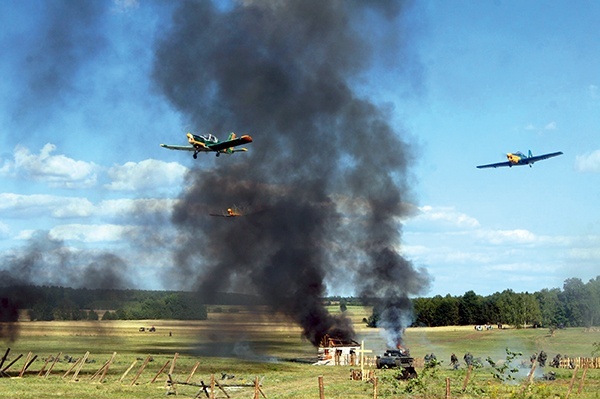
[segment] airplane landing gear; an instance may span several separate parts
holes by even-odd
[[[197,159],[197,153],[194,153],[193,156],[194,159]]]

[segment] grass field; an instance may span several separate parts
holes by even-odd
[[[149,398],[166,396],[166,374],[161,373],[155,383],[149,382],[168,361],[168,371],[175,353],[179,353],[172,377],[177,381],[186,381],[196,361],[200,364],[191,381],[209,383],[212,374],[223,383],[252,384],[257,376],[267,398],[319,398],[318,376],[323,376],[325,398],[373,398],[373,383],[350,380],[350,367],[315,366],[291,360],[315,358],[316,349],[301,337],[301,329],[280,317],[273,317],[263,308],[222,307],[220,314],[209,312],[209,320],[190,322],[168,321],[18,322],[19,336],[14,342],[0,341],[0,356],[10,347],[10,355],[4,366],[21,353],[23,357],[7,371],[12,376],[18,375],[29,352],[39,356],[22,378],[0,378],[0,398]],[[471,327],[448,327],[444,328],[413,328],[406,331],[405,342],[414,357],[419,358],[433,352],[443,364],[431,371],[418,368],[419,378],[408,382],[395,380],[396,370],[377,370],[377,397],[382,398],[412,397],[421,398],[445,398],[445,378],[449,378],[452,398],[566,398],[574,370],[544,368],[537,375],[553,370],[557,373],[556,381],[545,381],[537,378],[527,387],[524,382],[529,369],[522,369],[510,383],[502,382],[492,376],[493,369],[488,365],[471,373],[466,388],[462,390],[467,372],[463,363],[458,371],[449,369],[449,357],[454,351],[462,361],[462,355],[468,351],[484,360],[489,356],[495,361],[502,361],[506,356],[506,348],[524,354],[519,360],[528,361],[530,353],[546,350],[549,360],[557,353],[579,356],[590,356],[594,342],[600,341],[600,333],[574,329],[558,330],[552,337],[547,329],[512,329],[476,331]],[[360,320],[371,312],[363,307],[350,307],[347,313],[354,323],[357,336],[373,354],[382,353],[386,345],[378,330],[364,327]],[[36,376],[47,358],[62,352],[61,359],[66,355],[81,358],[88,350],[90,362],[83,365],[77,380],[72,380],[72,373],[62,378],[73,364],[62,361],[57,363],[48,379]],[[581,393],[577,393],[584,370],[579,371],[573,383],[571,398],[600,398],[600,370],[588,369]],[[102,384],[90,378],[114,353],[118,352]],[[225,389],[234,398],[251,398],[255,394],[251,387]],[[195,397],[200,388],[193,386],[178,385],[177,392],[180,397]],[[132,386],[132,382],[148,354],[153,358]],[[156,332],[139,332],[139,327],[147,327],[156,326]],[[135,365],[123,380],[118,381],[135,360]],[[233,379],[221,380],[222,374],[235,375]],[[337,307],[331,307],[330,312],[338,312]],[[226,397],[218,391],[217,397]]]

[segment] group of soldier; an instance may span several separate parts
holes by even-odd
[[[533,353],[530,359],[530,363],[529,367],[533,367],[533,365],[537,360],[538,367],[545,367],[547,360],[547,355],[543,350],[538,353]],[[463,357],[464,362],[468,366],[478,366],[482,365],[481,358],[476,358],[468,351]],[[460,365],[459,360],[456,354],[452,353],[450,357],[450,366],[454,369],[458,369]],[[550,363],[550,367],[559,368],[561,364],[561,355],[557,354]],[[436,358],[433,353],[425,356],[425,364],[432,360]],[[522,366],[527,367],[526,363],[522,363]]]

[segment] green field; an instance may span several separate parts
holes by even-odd
[[[178,356],[173,371],[173,380],[184,382],[195,364],[200,363],[191,381],[209,383],[212,375],[222,383],[245,385],[240,388],[225,388],[232,398],[253,398],[254,390],[250,386],[258,376],[267,398],[319,398],[318,376],[323,376],[325,398],[373,398],[373,383],[350,380],[350,367],[315,366],[297,361],[315,358],[317,349],[301,337],[301,330],[281,317],[274,317],[263,308],[238,307],[223,307],[220,313],[209,312],[209,320],[190,322],[168,321],[20,322],[18,339],[12,342],[0,341],[1,357],[9,346],[11,350],[4,367],[19,354],[24,354],[8,371],[12,378],[0,378],[0,398],[149,398],[166,396],[166,373],[160,373],[156,382],[149,383],[167,362],[169,371],[176,352]],[[453,398],[487,397],[562,398],[566,397],[574,370],[545,368],[537,376],[549,371],[558,373],[555,382],[534,378],[532,385],[524,386],[528,368],[521,369],[513,382],[502,382],[492,376],[493,369],[484,361],[489,356],[495,361],[502,361],[506,356],[505,348],[524,354],[517,360],[527,362],[532,352],[547,351],[549,360],[557,353],[573,356],[590,356],[595,342],[600,341],[600,334],[579,328],[558,330],[552,337],[547,329],[512,329],[476,331],[471,327],[447,327],[443,328],[411,328],[406,331],[405,342],[416,359],[433,352],[442,363],[438,368],[425,371],[418,366],[419,378],[410,382],[395,380],[396,370],[377,370],[377,397],[382,398],[412,397],[421,398],[445,398],[447,377]],[[347,314],[353,320],[357,336],[373,354],[381,353],[387,345],[378,330],[365,328],[361,321],[371,310],[360,307],[349,307]],[[600,370],[588,369],[581,393],[577,393],[584,370],[579,370],[573,385],[571,397],[584,398],[600,398]],[[469,352],[483,360],[486,367],[472,371],[466,388],[462,390],[467,372],[463,362],[459,370],[450,370],[449,357],[454,351],[462,361],[462,354]],[[64,362],[64,356],[81,357],[89,351],[89,362],[83,365],[77,379],[73,380],[73,372],[62,378],[73,363]],[[61,358],[48,378],[37,377],[46,357],[55,356],[60,352]],[[103,382],[90,379],[114,353],[118,353]],[[176,389],[179,397],[194,397],[201,388],[179,384]],[[17,377],[29,352],[39,356],[21,379]],[[149,354],[152,358],[135,383],[131,383]],[[139,332],[142,327],[156,326],[156,332]],[[135,365],[121,382],[121,377],[135,360]],[[221,380],[223,374],[236,376],[227,380]],[[217,391],[217,397],[226,397],[221,391]],[[331,307],[330,312],[338,312],[337,307]]]

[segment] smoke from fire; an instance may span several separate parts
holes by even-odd
[[[411,157],[404,132],[392,126],[389,113],[356,90],[356,82],[367,80],[373,58],[384,52],[398,56],[396,69],[412,69],[410,56],[404,50],[407,44],[399,29],[404,3],[306,0],[301,2],[245,1],[220,8],[209,2],[180,2],[173,15],[172,26],[157,42],[153,78],[166,97],[201,133],[209,132],[222,136],[231,131],[254,136],[248,153],[219,157],[211,168],[212,159],[200,156],[189,176],[172,218],[181,236],[174,258],[182,284],[194,280],[193,287],[206,299],[218,291],[250,292],[261,296],[275,311],[287,315],[302,328],[304,336],[316,346],[326,333],[351,339],[354,334],[349,319],[330,315],[321,303],[329,280],[354,287],[356,294],[372,299],[382,310],[382,324],[394,344],[401,342],[402,331],[410,321],[410,296],[421,292],[428,286],[429,276],[399,254],[401,235],[399,220],[408,214],[409,193],[407,168]],[[238,218],[207,217],[208,210],[224,209],[235,204],[246,204],[262,212]],[[371,38],[373,33],[385,38],[383,50]]]

